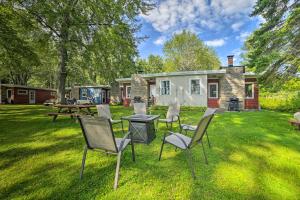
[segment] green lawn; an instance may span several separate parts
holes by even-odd
[[[79,125],[67,117],[60,117],[54,124],[46,114],[50,108],[39,106],[0,105],[0,199],[295,199],[300,198],[300,132],[291,127],[287,122],[291,114],[266,111],[256,112],[226,113],[216,116],[209,128],[210,139],[213,147],[208,149],[207,141],[204,141],[208,157],[209,165],[205,164],[200,145],[193,150],[197,178],[194,182],[191,176],[185,154],[169,145],[165,146],[161,162],[158,158],[162,135],[166,130],[165,126],[161,125],[156,139],[149,145],[136,144],[136,163],[132,162],[130,147],[124,152],[122,163],[120,181],[118,190],[113,190],[116,157],[90,151],[88,152],[84,179],[80,182],[79,177],[84,141]],[[203,114],[195,109],[191,111],[182,111],[181,115],[184,122],[196,123]],[[112,107],[112,112],[116,118],[129,114],[133,111],[122,107]],[[164,111],[153,111],[161,114]],[[119,134],[121,129],[117,126]]]

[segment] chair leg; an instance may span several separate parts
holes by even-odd
[[[80,174],[80,178],[81,180],[83,176],[84,166],[85,168],[85,163],[87,151],[88,150],[87,146],[85,146],[82,160],[82,165]]]
[[[185,150],[187,151],[188,162],[190,167],[193,179],[196,179],[194,168],[192,158],[192,154],[190,150],[189,149]]]
[[[211,148],[210,140],[209,139],[207,131],[206,130],[206,135],[208,143],[209,148]]]
[[[132,159],[135,163],[135,154],[134,147],[134,143],[135,142],[131,141],[131,145],[132,155]]]
[[[205,163],[208,164],[207,156],[206,155],[204,146],[201,140],[201,144],[202,146],[203,152],[205,159]]]
[[[121,119],[121,125],[123,134],[125,134],[124,129],[123,121]]]
[[[117,163],[115,175],[114,188],[116,190],[118,186],[119,177],[119,173],[121,158],[122,153],[121,150],[118,154],[117,159]]]
[[[165,142],[165,138],[164,137],[161,147],[159,157],[159,161],[161,160],[162,150],[163,152],[163,147]]]
[[[170,126],[172,128],[169,130],[173,131],[173,122],[172,121]]]

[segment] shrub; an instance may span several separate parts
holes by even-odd
[[[179,110],[184,111],[192,111],[205,112],[206,108],[207,107],[191,106],[181,106],[181,109]],[[155,106],[151,106],[151,110],[162,110],[166,111],[168,108],[168,106],[163,106],[153,105]]]
[[[299,110],[300,108],[300,92],[298,91],[294,91],[296,92],[288,92],[268,93],[261,93],[260,96],[260,104],[262,109],[264,109],[280,111],[294,112]]]

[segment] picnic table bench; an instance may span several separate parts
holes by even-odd
[[[79,116],[80,115],[76,113],[72,113],[60,112],[51,112],[47,114],[49,116],[53,116],[53,123],[55,121],[58,116],[59,115],[66,116],[70,116],[72,118]]]
[[[69,116],[72,118],[76,117],[83,113],[83,114],[92,115],[94,114],[91,110],[90,108],[92,107],[96,107],[93,105],[72,105],[66,104],[68,105],[59,104],[58,105],[54,105],[54,107],[58,108],[58,111],[56,112],[51,112],[46,115],[51,116],[53,116],[53,122],[56,120],[59,115],[64,116]]]
[[[298,121],[295,119],[290,119],[289,122],[291,125],[298,127],[299,131],[300,129],[300,121]]]

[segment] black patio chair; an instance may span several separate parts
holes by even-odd
[[[190,131],[194,132],[197,128],[197,125],[183,124],[181,124],[181,130],[180,128],[181,132],[179,133],[182,133],[182,131],[185,131],[185,135],[187,135],[187,132]],[[203,116],[202,117],[209,115],[213,115],[212,119],[213,118],[215,114],[216,114],[218,109],[216,108],[207,108]],[[209,147],[211,147],[211,145],[208,134],[207,130],[206,129],[205,135],[206,135]]]
[[[164,134],[164,135],[159,156],[159,160],[161,160],[161,157],[163,149],[165,143],[168,143],[174,146],[183,150],[187,153],[188,161],[191,169],[192,175],[194,179],[196,178],[192,161],[192,156],[191,149],[197,145],[197,144],[201,143],[205,159],[205,163],[208,164],[207,158],[206,156],[204,147],[202,141],[204,135],[206,131],[213,116],[213,114],[209,114],[206,116],[202,116],[204,117],[200,120],[192,138],[182,134],[169,131],[169,134]]]
[[[180,116],[180,104],[177,102],[173,103],[171,103],[168,108],[167,115],[165,115],[165,119],[159,119],[157,122],[156,126],[158,129],[158,124],[161,123],[165,123],[167,128],[169,128],[168,124],[170,124],[170,128],[171,132],[173,128],[173,123],[178,121],[179,125],[179,127],[181,127]]]
[[[82,165],[80,175],[80,179],[82,179],[84,170],[86,157],[87,153],[87,150],[102,151],[107,154],[117,155],[117,162],[115,176],[114,189],[117,189],[119,177],[119,171],[122,153],[125,148],[131,143],[132,157],[133,161],[135,161],[134,145],[132,139],[132,135],[129,131],[123,138],[115,138],[112,127],[112,123],[109,119],[89,116],[79,116],[79,120],[86,144],[84,150],[82,161]],[[130,136],[130,138],[127,137]]]

